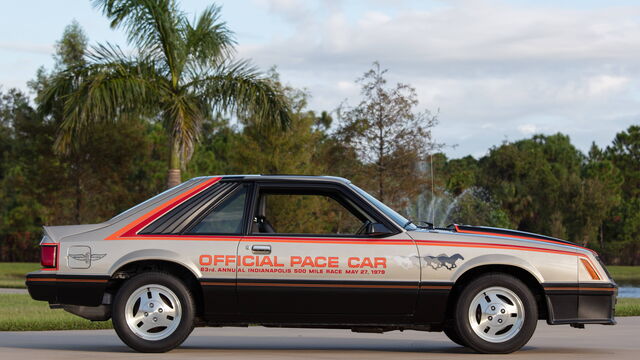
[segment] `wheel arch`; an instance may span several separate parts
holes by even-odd
[[[160,256],[154,256],[148,252],[144,251],[130,253],[127,259],[114,263],[109,272],[111,277],[107,291],[113,294],[115,294],[123,283],[129,278],[138,274],[151,271],[164,272],[168,273],[177,277],[184,282],[187,287],[192,291],[196,305],[196,314],[200,315],[204,313],[203,294],[202,286],[199,281],[199,273],[195,271],[189,266],[173,257],[166,256],[169,251],[161,251],[161,254],[154,254]],[[144,253],[144,256],[135,256],[137,253]]]
[[[107,272],[112,276],[125,266],[136,262],[147,261],[153,261],[171,263],[175,264],[189,271],[195,278],[199,278],[201,274],[196,266],[183,260],[181,255],[173,251],[160,249],[144,249],[140,250],[137,250],[127,254],[113,263]]]
[[[480,264],[460,271],[455,280],[447,304],[446,315],[446,319],[450,319],[453,313],[459,295],[464,286],[474,279],[482,275],[489,273],[502,273],[511,275],[522,281],[532,292],[535,298],[538,311],[538,319],[548,319],[548,310],[543,287],[536,271],[530,271],[531,267],[526,267],[516,263],[496,263],[494,260],[492,263]]]

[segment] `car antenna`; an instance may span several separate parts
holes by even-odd
[[[435,204],[435,200],[434,181],[433,158],[433,149],[430,153],[430,164],[431,182],[432,200],[432,204],[436,205]],[[431,223],[435,225],[435,216],[436,208],[434,207],[432,212],[432,216]]]

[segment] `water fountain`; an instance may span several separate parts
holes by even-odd
[[[485,209],[490,206],[490,202],[486,199],[486,195],[483,190],[472,186],[456,196],[454,196],[446,192],[440,192],[432,195],[431,191],[426,191],[419,195],[416,200],[409,205],[407,212],[412,219],[429,222],[433,224],[437,227],[443,227],[454,222],[467,223],[473,222],[473,218],[478,218],[477,214],[462,214],[459,207],[462,201],[471,201],[475,203],[481,203],[481,208]],[[466,215],[475,215],[470,218]]]

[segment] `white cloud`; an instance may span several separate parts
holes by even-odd
[[[538,130],[538,128],[533,124],[523,124],[518,126],[518,130],[523,134],[527,136],[529,136],[535,134]]]
[[[290,23],[294,28],[292,35],[260,46],[241,48],[240,55],[250,57],[263,66],[278,64],[284,79],[294,85],[308,88],[313,96],[311,106],[317,109],[333,109],[347,96],[357,96],[358,92],[347,79],[355,80],[377,60],[387,69],[390,82],[400,81],[416,86],[422,108],[441,109],[441,123],[434,133],[441,141],[460,145],[449,153],[458,156],[481,153],[506,139],[515,140],[539,132],[548,133],[560,131],[570,134],[575,143],[585,150],[594,139],[601,145],[609,143],[614,134],[640,119],[640,99],[631,92],[639,87],[640,67],[640,7],[601,6],[595,9],[524,5],[498,1],[463,1],[450,2],[425,10],[399,6],[392,12],[382,10],[374,4],[354,16],[346,2],[304,2],[305,11],[296,10],[301,17]],[[275,14],[288,18],[293,10],[281,5],[271,7]],[[292,6],[289,1],[277,0],[272,4],[283,3]]]
[[[605,75],[596,76],[589,79],[588,87],[590,94],[595,95],[599,95],[619,91],[624,89],[625,85],[629,83],[630,79],[626,77]]]
[[[27,53],[42,54],[49,55],[53,52],[54,48],[52,45],[39,44],[29,43],[14,43],[0,42],[0,50],[11,51],[22,53],[26,52]]]
[[[357,94],[357,93],[359,89],[358,85],[352,81],[338,81],[336,85],[340,92],[349,95]]]

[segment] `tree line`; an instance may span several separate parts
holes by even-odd
[[[101,222],[159,192],[183,178],[205,175],[242,173],[335,175],[347,178],[415,221],[429,221],[438,199],[450,199],[442,221],[512,228],[555,236],[597,249],[609,263],[634,264],[640,263],[640,127],[633,126],[617,134],[610,145],[602,149],[593,145],[588,154],[581,153],[563,133],[498,144],[481,158],[448,159],[430,131],[438,122],[437,114],[419,110],[416,91],[410,84],[387,84],[386,70],[376,63],[357,80],[361,88],[360,97],[338,105],[337,110],[318,112],[308,110],[309,93],[282,83],[275,67],[263,75],[245,60],[233,60],[233,35],[219,17],[219,9],[211,6],[192,23],[170,2],[158,1],[168,7],[151,11],[176,29],[158,35],[149,23],[139,23],[142,10],[118,7],[137,2],[97,1],[98,8],[118,27],[128,32],[131,45],[138,49],[136,56],[125,55],[116,45],[104,44],[91,47],[78,22],[70,24],[56,45],[54,69],[39,69],[26,93],[15,89],[0,90],[0,261],[36,260],[41,226]],[[153,7],[154,2],[140,2]]]

